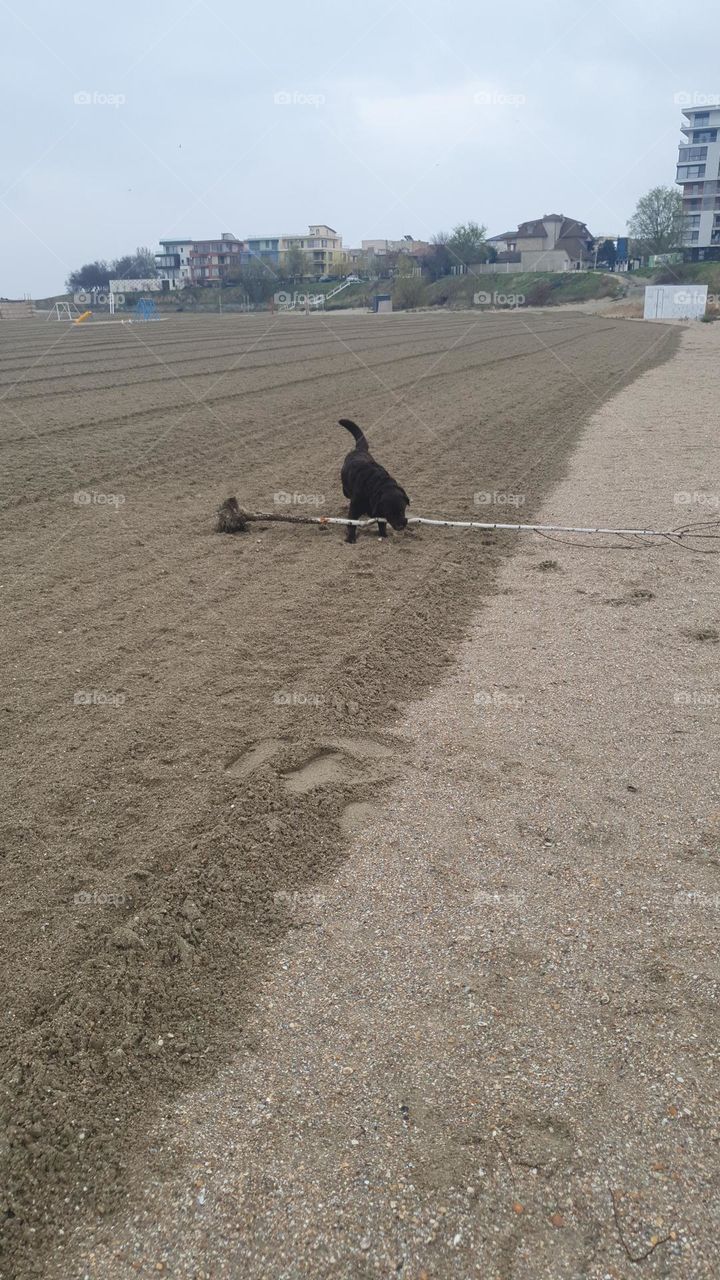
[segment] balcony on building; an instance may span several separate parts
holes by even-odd
[[[681,131],[686,132],[697,129],[712,127],[711,115],[720,111],[720,104],[716,105],[710,104],[708,106],[700,108],[691,108],[683,109],[683,113],[687,118],[688,122],[681,125]]]
[[[687,145],[695,145],[710,144],[718,141],[718,127],[701,127],[699,128],[690,128],[681,130],[687,134]]]
[[[168,270],[179,269],[180,265],[180,254],[165,253],[155,255],[155,262],[158,269],[163,270]]]
[[[703,162],[707,160],[708,150],[708,145],[700,146],[693,145],[689,146],[679,146],[678,164],[683,164]]]

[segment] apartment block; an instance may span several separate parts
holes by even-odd
[[[187,239],[160,240],[161,251],[155,254],[155,262],[159,277],[165,282],[170,289],[179,289],[191,284],[191,276],[190,255],[194,247],[194,241]]]
[[[231,233],[225,231],[217,240],[160,240],[161,251],[154,256],[160,279],[167,281],[169,288],[176,289],[191,285],[210,285],[219,286],[224,278],[241,263],[244,244]]]
[[[683,207],[683,224],[682,245],[687,259],[693,261],[720,259],[720,105],[682,108],[686,121],[680,128],[685,137],[679,148],[676,182],[682,187]]]
[[[289,233],[248,237],[245,242],[244,261],[256,258],[270,265],[283,265],[288,250],[299,249],[306,259],[305,274],[317,277],[332,273],[343,264],[342,236],[326,224],[309,225],[308,233]]]

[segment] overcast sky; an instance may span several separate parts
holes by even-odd
[[[676,95],[686,94],[697,104],[720,91],[720,5],[699,7],[702,37],[689,34],[678,0],[514,0],[507,6],[482,0],[293,0],[251,5],[229,0],[0,0],[0,86],[2,142],[0,153],[0,296],[40,296],[61,291],[69,271],[91,259],[115,257],[164,237],[210,238],[228,230],[238,236],[304,231],[310,222],[328,222],[352,248],[364,238],[431,235],[470,218],[486,224],[491,235],[551,211],[578,217],[596,234],[621,234],[639,196],[653,185],[673,183],[681,116]]]

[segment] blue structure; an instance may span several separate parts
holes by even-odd
[[[135,313],[138,320],[143,321],[157,320],[160,318],[156,303],[151,299],[140,299],[137,304],[135,309]]]

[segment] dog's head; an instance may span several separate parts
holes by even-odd
[[[406,509],[410,504],[410,500],[403,488],[393,483],[382,495],[380,506],[382,518],[386,519],[394,529],[401,530],[407,527]]]

